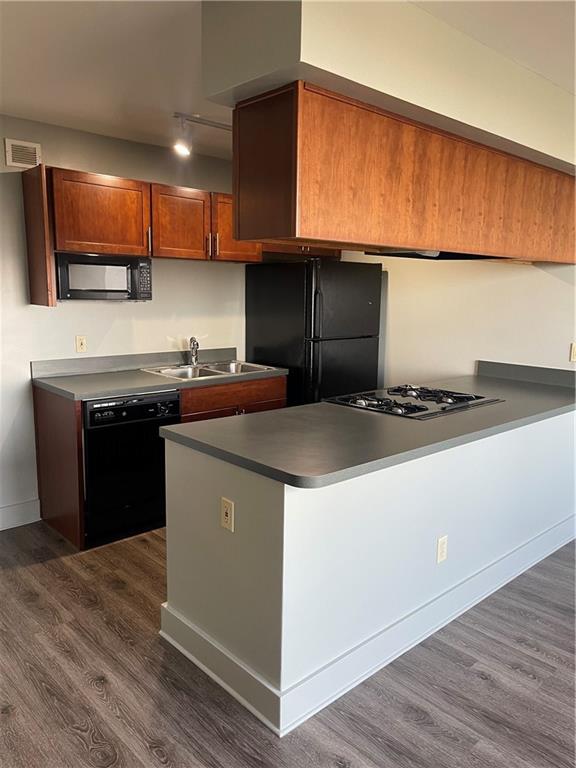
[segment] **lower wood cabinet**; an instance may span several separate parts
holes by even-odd
[[[82,403],[33,385],[37,467],[41,518],[80,550],[86,548],[85,529],[83,410]],[[286,406],[286,375],[281,375],[270,378],[180,389],[180,410],[182,423],[275,409]]]
[[[234,383],[182,389],[180,393],[180,409],[182,422],[188,422],[280,408],[286,406],[286,376],[280,376],[271,378]]]
[[[238,415],[239,411],[237,406],[235,407],[225,408],[207,411],[202,411],[197,413],[181,414],[181,423],[185,423],[220,418],[229,416]]]
[[[77,548],[84,549],[84,469],[82,439],[82,406],[80,401],[72,400],[34,385],[33,389],[37,472],[41,518]]]

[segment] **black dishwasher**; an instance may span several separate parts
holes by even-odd
[[[176,390],[85,401],[83,417],[85,512],[85,538],[87,547],[91,547],[165,525],[165,473],[164,442],[159,435],[159,427],[179,423],[179,394]]]

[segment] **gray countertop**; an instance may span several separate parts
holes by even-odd
[[[424,421],[373,413],[329,403],[319,403],[266,412],[161,428],[161,435],[167,439],[289,485],[304,488],[322,487],[558,415],[574,410],[574,390],[572,386],[561,386],[511,378],[510,370],[516,367],[490,363],[490,372],[502,372],[502,377],[479,375],[422,383],[458,391],[503,398],[503,402]],[[553,369],[533,369],[547,372]]]
[[[184,388],[214,386],[235,382],[274,377],[288,374],[284,369],[273,369],[273,370],[239,374],[223,374],[210,377],[187,380],[176,379],[140,370],[131,370],[59,376],[40,377],[33,380],[34,385],[74,400],[87,400],[105,397],[179,390]]]

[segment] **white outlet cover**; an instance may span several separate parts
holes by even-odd
[[[447,535],[440,537],[437,541],[437,564],[444,562],[447,558],[448,552],[448,536]]]
[[[220,521],[221,527],[233,533],[234,531],[235,520],[234,507],[235,507],[234,502],[224,497],[221,497],[220,506]]]

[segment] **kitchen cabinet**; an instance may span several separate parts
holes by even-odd
[[[275,377],[201,387],[183,388],[180,393],[180,406],[181,418],[182,422],[222,417],[241,413],[245,413],[284,407],[286,400],[286,378],[283,374]]]
[[[233,222],[232,195],[221,193],[212,193],[212,228],[213,236],[212,259],[220,261],[257,262],[262,260],[262,244],[258,242],[242,241],[236,240],[233,235]]]
[[[45,165],[39,165],[22,173],[25,221],[27,248],[30,303],[45,306],[56,306],[57,296],[55,267],[54,262],[52,220],[49,204],[47,171]]]
[[[101,254],[147,256],[150,252],[150,185],[144,182],[103,175],[51,168],[54,218],[55,250]]]
[[[224,193],[213,193],[189,188],[152,184],[152,257],[159,257],[247,262],[261,260],[262,248],[260,243],[235,240],[232,235],[232,196]]]
[[[234,159],[235,235],[238,239],[288,241],[295,244],[328,245],[374,250],[387,247],[435,250],[537,261],[574,262],[574,179],[569,175],[407,119],[301,81],[239,103],[234,112]]]
[[[232,195],[184,187],[159,184],[39,165],[22,173],[31,304],[57,306],[55,251],[97,255],[148,256],[163,258],[241,262],[262,262],[263,244],[259,242],[235,239],[233,232],[233,210]],[[272,243],[263,247],[269,252],[314,256],[338,257],[340,251],[283,243]]]
[[[187,423],[197,421],[221,418],[229,416],[238,415],[239,411],[238,406],[225,408],[181,415],[181,423]]]
[[[340,257],[340,250],[333,248],[325,248],[307,245],[302,245],[291,243],[269,243],[267,242],[262,244],[262,249],[264,253],[277,253],[293,255],[297,255],[301,257],[320,257],[336,259]]]
[[[209,259],[211,249],[211,197],[209,192],[190,188],[151,184],[152,226],[152,256],[159,257],[190,259]]]
[[[82,437],[82,419],[81,402],[64,397],[34,385],[33,392],[37,473],[41,518],[77,548],[84,548],[84,471]]]
[[[85,521],[85,490],[89,473],[85,468],[86,437],[83,433],[83,401],[73,400],[34,384],[33,391],[37,468],[41,518],[77,548],[84,549],[87,545]],[[284,407],[286,403],[286,376],[282,374],[270,378],[239,381],[224,384],[182,388],[180,392],[180,421],[184,423]],[[104,450],[95,452],[103,458],[111,452]],[[131,477],[138,479],[138,472],[133,467]],[[145,483],[147,477],[143,476],[139,480]]]

